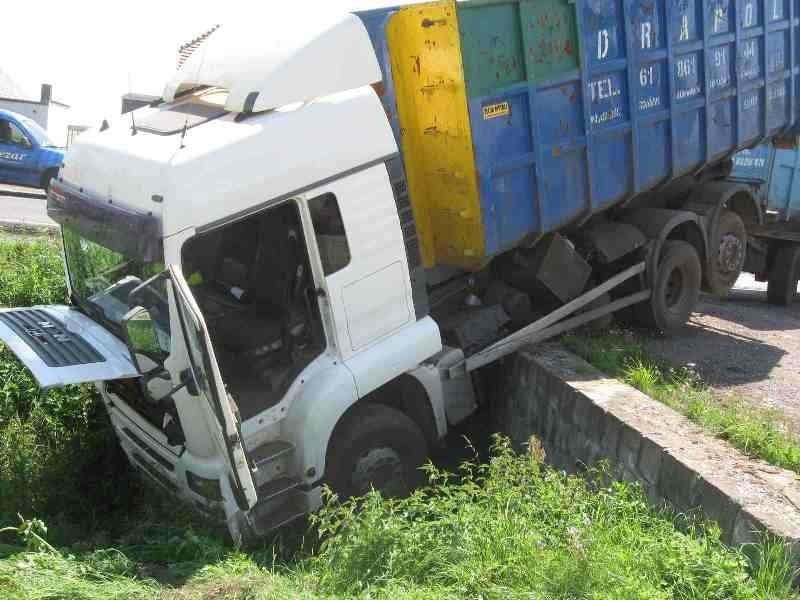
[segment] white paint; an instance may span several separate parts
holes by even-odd
[[[679,41],[685,41],[689,40],[689,22],[688,15],[684,14],[681,18],[681,25],[680,30]]]
[[[407,278],[401,261],[397,261],[344,287],[342,291],[342,301],[345,311],[350,342],[353,350],[357,351],[408,323],[413,317],[408,300]]]
[[[68,181],[103,197],[111,196],[125,205],[162,216],[166,236],[224,218],[397,152],[397,147],[381,103],[373,90],[367,87],[314,100],[293,111],[273,111],[257,115],[238,123],[229,115],[188,130],[181,149],[181,135],[161,136],[142,131],[131,136],[130,115],[123,116],[105,132],[89,131],[82,134],[67,151],[62,176]],[[155,111],[170,109],[171,104],[156,108],[143,108],[135,112],[139,121]],[[153,194],[163,195],[164,203],[155,205],[151,199]]]
[[[166,86],[163,95],[165,100],[172,101],[177,93],[199,85],[217,86],[230,91],[225,107],[233,112],[247,112],[249,98],[256,92],[257,96],[251,110],[257,112],[272,109],[297,101],[305,101],[382,81],[382,75],[371,43],[363,22],[351,13],[320,22],[301,19],[290,21],[269,20],[246,27],[224,27],[209,37],[181,68]]]
[[[130,354],[126,345],[103,327],[74,308],[66,306],[34,306],[61,322],[66,330],[76,337],[82,338],[105,358],[105,362],[100,362],[74,366],[56,367],[49,367],[29,345],[26,341],[0,320],[0,338],[32,373],[40,387],[47,389],[68,385],[98,381],[138,377],[138,372],[130,359]],[[0,309],[0,313],[7,312],[14,309]]]
[[[653,37],[652,36],[652,23],[648,21],[643,21],[641,24],[641,49],[650,49],[652,46]]]
[[[386,167],[381,164],[312,190],[305,195],[309,199],[325,193],[331,193],[337,198],[352,259],[344,268],[324,278],[327,301],[335,327],[336,342],[343,360],[347,360],[356,353],[366,350],[373,344],[414,321],[412,293],[405,249],[400,223]]]
[[[720,3],[718,3],[715,7],[713,11],[713,30],[715,33],[723,31],[723,25],[725,30],[727,30],[727,8]]]
[[[609,33],[607,29],[598,30],[598,36],[597,45],[598,49],[597,56],[598,60],[602,60],[606,58],[608,54],[610,42],[609,37]]]
[[[646,66],[640,69],[640,85],[643,87],[648,87],[654,85],[654,65]]]
[[[744,19],[744,27],[750,27],[754,25],[754,7],[752,2],[748,2],[745,4]]]
[[[206,384],[217,398],[215,403],[198,384],[198,393],[206,397],[201,402],[208,427],[208,431],[216,445],[219,455],[236,475],[241,485],[241,491],[247,500],[251,508],[257,503],[258,497],[241,438],[238,432],[238,420],[235,415],[213,351],[213,346],[202,313],[190,291],[179,266],[171,264],[169,268],[173,285],[177,293],[173,300],[181,304],[195,324],[186,324],[188,330],[200,330],[201,342],[208,350],[208,362],[211,373],[202,365]],[[204,354],[197,354],[191,362],[187,360],[187,364],[205,365]],[[184,347],[183,351],[188,359],[189,348]],[[216,413],[217,409],[222,419],[221,424]],[[195,373],[197,379],[200,373]]]

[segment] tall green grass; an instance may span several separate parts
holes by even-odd
[[[104,410],[92,386],[74,386],[44,393],[7,347],[0,345],[0,525],[16,522],[18,513],[46,518],[53,526],[57,538],[69,539],[75,532],[85,532],[117,521],[108,514],[128,508],[129,479],[115,476],[126,468]],[[66,292],[60,246],[56,240],[40,239],[1,239],[0,244],[0,306],[25,306],[66,302]]]
[[[786,552],[780,544],[766,543],[756,549],[760,557],[750,564],[744,553],[724,547],[714,526],[696,523],[678,529],[674,515],[650,507],[638,487],[610,480],[604,470],[591,471],[587,478],[559,473],[542,465],[536,457],[516,455],[500,440],[487,464],[465,464],[457,478],[430,467],[431,486],[405,499],[387,501],[374,492],[363,499],[340,504],[332,500],[317,516],[303,543],[274,540],[246,554],[192,531],[152,530],[121,540],[119,546],[81,553],[27,549],[0,560],[0,588],[5,587],[8,599],[47,598],[93,599],[106,598],[180,599],[223,598],[416,598],[420,599],[479,598],[532,598],[719,599],[793,598]]]
[[[731,398],[722,401],[715,397],[711,388],[700,380],[697,374],[685,368],[677,368],[648,354],[635,337],[621,333],[611,333],[597,336],[574,334],[563,337],[563,345],[602,371],[628,383],[646,394],[684,414],[689,418],[750,456],[762,459],[774,465],[800,473],[800,445],[781,425],[780,415],[775,412],[749,406],[739,399]]]

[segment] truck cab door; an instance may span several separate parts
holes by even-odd
[[[209,335],[207,326],[200,310],[179,267],[172,265],[169,269],[171,281],[191,370],[198,394],[204,396],[208,425],[220,454],[227,463],[232,477],[231,483],[241,509],[245,510],[254,506],[258,499],[255,484],[250,467],[250,462],[243,445],[239,417],[225,387]]]
[[[36,147],[34,143],[26,133],[16,122],[6,119],[0,118],[0,182],[21,185],[36,185],[38,177],[35,167],[35,159]]]

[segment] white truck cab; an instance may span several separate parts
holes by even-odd
[[[407,451],[420,461],[426,447],[447,431],[438,372],[423,364],[443,349],[438,325],[414,304],[406,242],[386,162],[399,160],[396,143],[379,98],[370,86],[383,78],[366,31],[357,16],[347,15],[304,33],[292,32],[282,44],[259,48],[246,63],[231,60],[231,40],[219,40],[189,61],[166,88],[164,103],[137,112],[104,131],[85,134],[74,144],[49,199],[49,214],[61,223],[72,306],[6,310],[0,314],[0,336],[19,355],[43,387],[96,381],[129,461],[206,512],[223,513],[235,538],[247,531],[264,532],[318,506],[335,430],[356,402],[391,384],[392,403],[418,418],[428,438]],[[391,451],[377,446],[360,458],[346,492],[364,492],[379,470],[403,468]],[[340,64],[342,44],[351,50],[349,62]]]

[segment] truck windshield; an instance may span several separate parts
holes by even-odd
[[[145,298],[129,298],[130,293],[143,282],[165,270],[161,261],[146,262],[132,256],[126,256],[81,236],[68,227],[62,227],[67,268],[71,284],[73,302],[90,315],[110,328],[112,332],[121,337],[123,316],[134,306],[141,305],[149,309],[155,321],[161,347],[165,353],[169,353],[169,322],[167,298],[163,281],[146,288],[150,291]]]
[[[34,138],[38,145],[48,147],[56,147],[56,145],[51,141],[46,132],[38,123],[24,116],[20,116],[19,118],[21,122],[25,127],[29,135]]]

